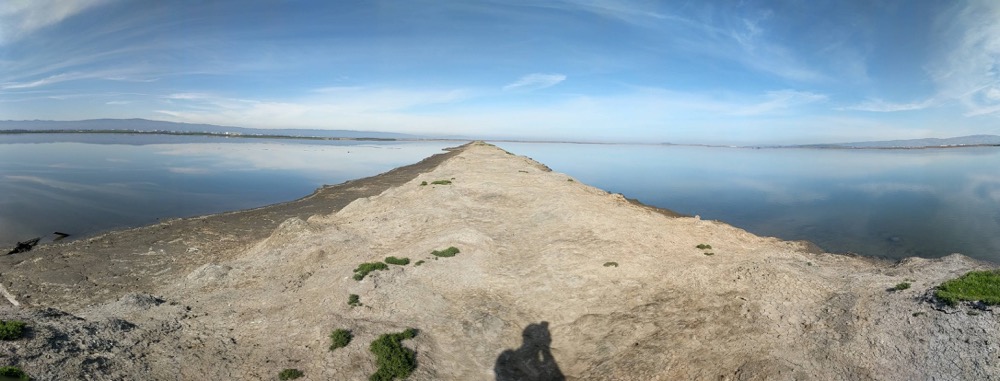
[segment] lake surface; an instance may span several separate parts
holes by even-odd
[[[378,174],[403,165],[411,164],[457,144],[440,142],[413,143],[240,139],[205,137],[91,134],[34,134],[30,135],[0,135],[0,249],[8,250],[15,242],[41,236],[44,242],[51,241],[55,230],[71,234],[74,239],[114,229],[147,225],[162,219],[200,215],[257,207],[302,198],[320,186]]]
[[[1000,149],[993,147],[905,150],[754,149],[701,147],[568,144],[497,143],[504,149],[536,159],[556,171],[567,173],[588,184],[656,206],[707,219],[721,220],[759,235],[780,237],[789,240],[809,240],[828,251],[898,259],[909,256],[938,257],[957,252],[993,262],[1000,262]]]
[[[811,241],[828,251],[891,258],[911,256],[936,257],[958,252],[1000,264],[1000,148],[885,150],[745,149],[665,146],[528,143],[496,143],[508,151],[533,158],[582,182],[663,208],[726,222],[759,235]],[[41,236],[50,241],[54,231],[67,232],[78,238],[117,228],[141,226],[166,218],[200,215],[262,206],[301,198],[320,186],[377,174],[418,161],[458,142],[339,142],[296,140],[227,139],[215,137],[47,134],[43,135],[0,135],[0,248],[11,247],[15,241]]]

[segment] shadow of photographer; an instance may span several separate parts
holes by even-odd
[[[497,381],[562,381],[566,378],[561,372],[552,355],[550,346],[552,339],[548,327],[548,322],[544,321],[538,324],[529,324],[522,333],[523,342],[520,348],[504,350],[497,359],[494,368]]]

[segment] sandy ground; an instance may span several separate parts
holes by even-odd
[[[293,203],[244,212],[175,221],[0,258],[0,281],[20,306],[4,302],[0,319],[21,318],[33,326],[27,339],[0,343],[0,365],[17,364],[39,379],[276,379],[281,368],[301,368],[307,380],[364,380],[376,369],[367,345],[379,335],[414,327],[420,334],[404,343],[417,351],[418,366],[411,380],[916,380],[1000,380],[1000,326],[993,311],[937,305],[928,295],[939,282],[988,265],[957,255],[935,260],[909,259],[898,263],[812,252],[806,244],[759,237],[720,222],[683,217],[636,204],[489,145],[476,143],[383,176],[350,182]],[[360,282],[352,278],[355,266],[389,256],[426,261],[374,272]],[[339,327],[355,332],[350,346],[330,352],[328,334]],[[438,258],[429,253],[453,245],[462,251],[452,258]],[[906,291],[887,290],[904,280],[914,285]],[[363,306],[348,306],[348,294],[358,294]],[[420,184],[449,179],[449,185]]]

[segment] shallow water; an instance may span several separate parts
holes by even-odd
[[[184,217],[257,207],[302,198],[320,186],[373,175],[416,162],[456,143],[432,143],[354,142],[293,140],[229,139],[213,137],[45,134],[41,135],[0,135],[0,250],[12,247],[14,242],[39,237],[45,242],[53,239],[55,230],[78,238],[113,229],[146,225],[167,218]]]
[[[724,221],[759,235],[814,242],[827,251],[893,258],[910,256],[937,257],[957,252],[1000,264],[1000,149],[993,147],[951,149],[887,150],[751,149],[702,147],[570,144],[496,143],[501,147],[515,153],[528,156],[591,185],[654,205],[686,214]]]

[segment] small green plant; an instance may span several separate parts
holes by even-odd
[[[716,253],[712,252],[705,252],[704,255],[708,256],[712,256]]]
[[[362,303],[360,302],[359,295],[355,294],[349,294],[348,304],[352,307],[362,306]]]
[[[410,262],[409,258],[399,258],[392,256],[388,256],[390,257],[386,257],[384,262],[388,264],[399,265],[406,265],[410,263]]]
[[[353,278],[358,281],[360,281],[367,275],[372,271],[388,269],[388,265],[382,262],[370,262],[360,264],[354,271],[355,273]]]
[[[908,289],[911,287],[911,283],[907,282],[902,282],[897,284],[891,289],[894,291],[900,291]]]
[[[329,348],[332,351],[341,348],[346,347],[351,341],[353,337],[351,331],[344,329],[337,329],[330,334],[331,344]]]
[[[925,313],[923,312],[915,312],[911,315],[914,317],[917,317],[925,315]]]
[[[303,372],[297,369],[292,368],[288,368],[283,370],[279,373],[279,380],[292,380],[297,379],[303,376],[304,374]]]
[[[567,179],[568,182],[574,182],[574,180],[572,179]]]
[[[453,181],[449,180],[437,180],[430,183],[433,185],[451,185]]]
[[[1000,270],[989,270],[985,271],[976,271],[970,272],[958,278],[947,281],[941,284],[935,292],[934,296],[945,303],[952,306],[956,305],[961,301],[980,301],[987,305],[1000,305]]]
[[[428,185],[427,181],[422,181],[420,184],[420,186],[424,186]]]
[[[605,267],[617,267],[619,266],[617,262],[609,261],[610,262],[606,262],[602,265]]]
[[[417,366],[416,359],[416,352],[411,349],[402,346],[402,340],[411,339],[417,335],[417,329],[411,328],[399,333],[384,334],[370,344],[369,350],[376,356],[376,363],[378,367],[375,373],[369,377],[369,381],[390,381],[398,378],[401,379],[408,377]]]
[[[7,379],[16,379],[24,381],[30,381],[30,378],[27,373],[26,373],[19,368],[14,366],[4,366],[0,368],[0,378]]]
[[[23,321],[13,320],[6,321],[0,320],[0,340],[16,340],[22,337],[24,333],[24,329],[26,325]]]
[[[437,257],[453,257],[460,252],[458,248],[451,246],[446,249],[442,250],[435,250],[430,253]]]
[[[695,247],[702,250],[712,249],[712,246],[707,244],[699,244]]]
[[[413,264],[415,265],[413,266],[419,266],[426,262],[423,260],[419,260]]]

